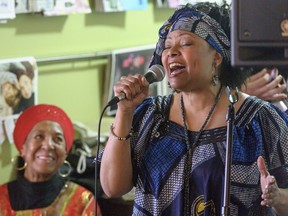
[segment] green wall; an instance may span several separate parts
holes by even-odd
[[[38,103],[49,103],[57,105],[61,107],[66,111],[73,121],[77,121],[82,123],[92,130],[97,131],[98,122],[102,108],[103,85],[105,82],[105,76],[108,59],[107,57],[95,58],[68,59],[64,61],[42,61],[48,58],[69,57],[79,55],[108,53],[115,49],[119,49],[145,45],[155,44],[157,40],[158,29],[163,23],[172,14],[172,9],[155,8],[154,1],[149,0],[149,8],[145,10],[122,12],[106,13],[96,12],[91,0],[91,6],[94,11],[90,14],[78,14],[66,16],[52,17],[45,17],[35,14],[18,14],[14,20],[9,20],[7,24],[0,24],[0,59],[29,56],[32,56],[39,60],[38,67],[39,74],[38,81]],[[4,144],[0,145],[0,184],[8,181],[14,178],[15,172],[10,160],[18,154],[15,147],[6,141]],[[101,127],[101,132],[106,133],[112,118],[105,118]]]

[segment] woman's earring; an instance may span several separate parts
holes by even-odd
[[[212,73],[212,81],[211,81],[213,86],[217,86],[219,82],[219,77],[215,72],[215,67],[213,64],[212,68],[213,66]]]
[[[180,91],[172,88],[170,82],[168,81],[167,85],[169,89],[171,89],[173,93],[180,93]]]
[[[17,164],[16,167],[17,170],[19,171],[23,170],[27,167],[27,163],[28,162],[24,161],[25,160],[19,156],[16,156],[16,160],[14,156],[11,160],[11,162],[13,165]],[[20,163],[21,162],[17,159],[20,159],[21,158],[23,162],[22,163],[23,165],[19,167],[18,166]],[[24,165],[23,163],[24,162]]]
[[[72,167],[70,163],[70,161],[69,163],[66,159],[63,164],[64,166],[65,164],[68,168],[68,170],[64,169],[66,172],[64,173],[61,172],[61,167],[58,171],[58,174],[62,177],[64,178],[68,176],[69,176],[72,171]]]
[[[172,89],[170,82],[169,83],[169,80],[167,84],[168,88]]]

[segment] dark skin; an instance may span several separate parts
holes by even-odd
[[[35,125],[29,133],[22,148],[21,155],[27,164],[24,173],[24,177],[28,180],[32,182],[37,182],[46,181],[50,179],[58,170],[62,165],[67,155],[66,148],[66,144],[63,131],[61,127],[58,123],[51,121],[45,121],[40,122]]]
[[[283,92],[286,88],[286,83],[282,76],[277,73],[273,76],[273,70],[275,71],[275,69],[272,69],[265,68],[253,75],[246,80],[246,85],[243,85],[242,90],[248,94],[256,96],[264,100],[273,102],[281,100],[287,98],[287,95]]]

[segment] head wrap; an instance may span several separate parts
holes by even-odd
[[[70,119],[64,111],[60,108],[56,106],[52,105],[42,104],[38,104],[40,105],[35,105],[28,108],[24,110],[22,114],[19,117],[16,122],[15,127],[13,134],[14,142],[19,152],[21,152],[23,144],[24,144],[25,140],[32,129],[37,123],[46,120],[57,122],[61,127],[63,131],[66,144],[66,149],[68,153],[72,145],[74,137],[74,130],[73,125]]]
[[[219,23],[206,14],[200,11],[195,8],[190,4],[181,5],[176,9],[174,13],[163,25],[159,30],[159,39],[156,46],[150,65],[151,66],[155,64],[162,64],[161,57],[163,51],[166,38],[169,33],[175,30],[182,30],[194,33],[207,42],[218,52],[220,53],[226,62],[230,62],[230,57],[231,53],[230,46],[230,41],[228,37],[222,28]]]

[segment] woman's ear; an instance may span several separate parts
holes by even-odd
[[[221,63],[222,63],[223,59],[222,55],[218,52],[216,52],[214,58],[214,63],[217,68]]]
[[[25,144],[26,143],[24,143],[20,151],[20,156],[23,158],[25,154],[25,146],[26,148]]]

